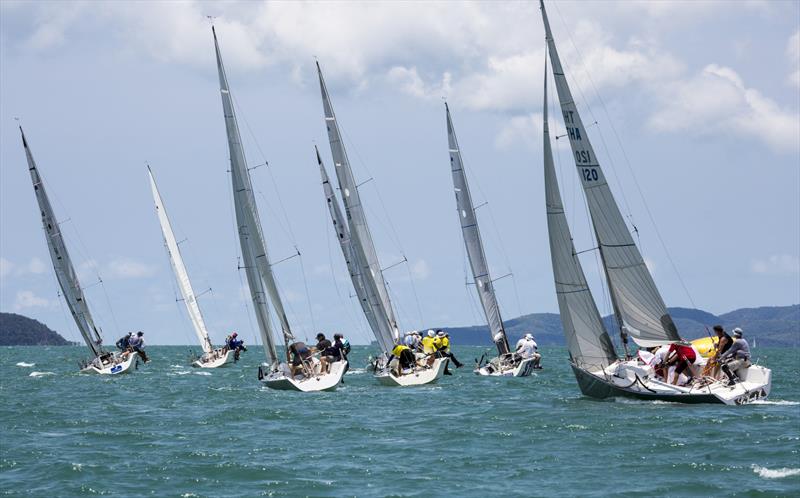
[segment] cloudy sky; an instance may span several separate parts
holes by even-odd
[[[215,341],[237,329],[253,342],[254,324],[238,264],[225,134],[208,16],[214,16],[251,168],[253,179],[273,261],[302,253],[275,266],[297,335],[343,330],[357,343],[368,339],[327,214],[313,153],[316,142],[331,165],[314,66],[316,56],[322,65],[368,213],[383,266],[409,261],[385,270],[404,330],[429,325],[461,325],[482,323],[472,289],[465,285],[465,260],[450,179],[443,97],[449,101],[476,203],[488,202],[478,213],[494,277],[514,274],[497,282],[503,315],[557,311],[548,249],[542,181],[541,121],[544,33],[535,2],[93,2],[2,1],[0,11],[0,309],[35,317],[73,340],[79,336],[57,291],[15,121],[21,119],[98,321],[110,343],[124,331],[144,329],[151,342],[186,344],[194,339],[176,292],[149,191],[144,162],[151,163],[197,291],[211,290],[199,299]],[[797,1],[744,1],[552,2],[547,6],[561,56],[589,131],[623,212],[638,229],[640,246],[669,306],[695,306],[716,313],[752,306],[800,303],[800,5]],[[593,247],[585,207],[565,140],[555,143],[565,201],[579,250]],[[609,312],[591,251],[584,261],[602,312]]]

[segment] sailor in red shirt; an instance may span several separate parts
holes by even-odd
[[[688,342],[682,341],[680,342],[671,344],[669,350],[668,355],[667,366],[675,364],[675,369],[672,384],[677,385],[679,376],[688,368],[689,370],[688,375],[692,378],[695,374],[692,365],[697,359],[695,351]]]

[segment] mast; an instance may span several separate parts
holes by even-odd
[[[549,244],[557,298],[563,330],[566,338],[571,361],[582,368],[608,366],[617,359],[613,344],[604,326],[576,252],[565,214],[555,171],[549,132],[547,101],[547,69],[545,60],[543,119],[543,148],[544,178]]]
[[[272,363],[278,362],[278,358],[269,320],[269,311],[266,300],[268,295],[281,324],[283,341],[286,345],[293,338],[283,306],[278,293],[265,245],[252,186],[230,92],[214,27],[212,27],[223,108],[228,139],[231,168],[231,176],[234,199],[234,204],[243,262],[260,333],[268,360]]]
[[[502,333],[505,350],[498,346],[498,352],[502,354],[510,350],[489,270],[481,237],[476,215],[463,165],[462,159],[448,105],[445,102],[450,162],[458,216],[465,245],[477,292],[490,329],[492,342],[498,333]]]
[[[562,113],[574,158],[584,191],[598,244],[601,251],[604,268],[612,299],[619,314],[622,331],[631,335],[636,343],[644,347],[656,346],[680,340],[676,327],[634,241],[616,202],[597,159],[567,83],[550,28],[543,1],[540,0],[547,44]]]
[[[205,353],[212,353],[213,347],[190,281],[182,256],[159,192],[149,165],[148,166],[148,175],[156,211],[160,224],[165,246],[167,250],[172,268],[176,278],[186,308],[196,334]]]
[[[379,306],[372,306],[377,317],[377,329],[372,330],[385,352],[391,350],[394,337],[399,334],[399,330],[389,295],[360,198],[357,185],[342,141],[341,134],[318,62],[317,67],[327,131],[339,186],[342,193],[353,249],[357,256],[356,260],[361,264],[364,283],[374,291],[379,299]]]
[[[357,296],[363,312],[372,331],[379,330],[381,317],[375,311],[381,309],[380,299],[373,286],[367,283],[362,271],[364,265],[358,260],[359,256],[358,252],[354,250],[349,229],[341,210],[338,199],[331,184],[317,147],[315,146],[316,155],[320,171],[323,188],[332,222]],[[386,349],[389,345],[384,343],[381,336],[375,336],[382,348]]]
[[[97,357],[104,353],[100,332],[95,325],[78,278],[67,249],[64,239],[30,149],[23,130],[20,126],[21,137],[34,190],[41,215],[42,222],[51,259],[60,288],[68,307],[84,341],[94,356]]]

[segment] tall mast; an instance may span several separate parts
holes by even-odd
[[[85,343],[95,357],[103,353],[101,334],[95,325],[74,267],[65,244],[61,230],[25,136],[24,132],[20,126],[22,141],[26,156],[29,171],[41,215],[42,222],[51,259],[60,288],[73,318]]]
[[[510,350],[489,270],[481,237],[476,214],[464,169],[462,158],[448,105],[445,103],[450,162],[458,216],[467,253],[477,293],[488,324],[493,342],[495,337],[498,333],[502,334],[505,350],[498,345],[498,352],[502,354]]]

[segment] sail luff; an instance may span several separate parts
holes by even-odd
[[[364,266],[359,260],[358,252],[354,250],[349,228],[343,215],[339,202],[329,178],[318,149],[315,147],[324,192],[328,208],[337,238],[341,248],[351,280],[360,304],[371,330],[380,330],[380,320],[386,321],[386,317],[379,317],[376,313],[380,313],[381,307],[379,298],[374,290],[374,286],[370,285],[365,279],[362,270]],[[379,344],[383,350],[390,350],[390,344],[385,343],[383,335],[376,335]]]
[[[678,332],[641,254],[635,244],[599,164],[574,101],[560,61],[542,0],[541,6],[547,44],[563,117],[571,148],[587,201],[597,241],[603,252],[603,262],[611,293],[622,318],[622,328],[641,346],[654,346],[679,340]]]
[[[544,179],[549,242],[555,287],[562,325],[571,359],[575,364],[583,368],[607,366],[617,360],[613,344],[604,326],[576,252],[566,217],[556,175],[550,139],[547,106],[547,71],[545,67],[543,118],[543,149]]]
[[[103,352],[101,335],[95,325],[76,272],[72,262],[51,204],[23,130],[20,126],[21,135],[29,171],[40,212],[49,252],[59,286],[72,316],[85,343],[95,357],[99,356]]]
[[[252,197],[252,189],[231,96],[215,31],[212,26],[219,79],[221,96],[228,140],[231,168],[231,176],[234,199],[234,205],[243,263],[261,338],[268,361],[273,364],[279,361],[269,318],[269,312],[262,268],[264,264],[259,264],[258,256],[262,256],[262,261],[267,263],[260,226],[254,213],[255,206]]]
[[[317,62],[317,67],[327,130],[336,173],[341,192],[351,236],[353,249],[358,253],[358,260],[363,266],[362,274],[366,283],[374,288],[380,300],[379,309],[375,310],[377,315],[381,317],[378,324],[379,328],[372,331],[385,351],[389,349],[395,335],[400,334],[392,305],[360,198],[357,185],[342,141],[341,135],[319,64]]]
[[[185,305],[197,337],[204,352],[210,353],[213,349],[205,323],[198,303],[176,239],[168,216],[151,170],[148,165],[148,175],[157,214],[172,268]]]
[[[498,342],[493,339],[499,333],[503,334],[505,349],[498,346],[498,350],[503,353],[509,350],[508,340],[503,324],[481,237],[477,218],[464,168],[461,154],[448,105],[445,102],[450,164],[457,209],[457,213],[477,293],[489,326],[491,341]]]

